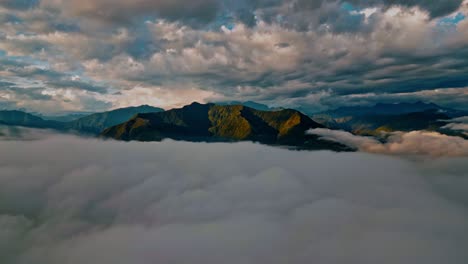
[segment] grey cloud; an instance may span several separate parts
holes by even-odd
[[[25,88],[11,87],[6,89],[2,92],[6,92],[14,94],[16,96],[29,99],[30,100],[50,100],[51,98],[52,97],[43,93],[44,89],[45,88]]]
[[[467,106],[468,104],[468,95],[467,97],[468,88],[464,87],[462,88],[451,88],[428,90],[423,90],[411,92],[399,93],[390,93],[386,92],[380,93],[359,93],[341,96],[331,96],[327,98],[324,98],[324,104],[329,105],[342,105],[346,104],[351,105],[373,105],[379,102],[385,102],[389,103],[394,102],[407,102],[416,101],[435,102],[440,105],[448,108],[452,108],[464,110],[468,110]]]
[[[51,80],[46,83],[47,86],[49,86],[57,88],[67,88],[78,89],[86,91],[101,93],[106,93],[108,92],[108,88],[103,86],[86,82],[74,80]]]
[[[196,23],[201,22],[206,23],[212,21],[215,17],[218,11],[218,0],[196,0],[187,2],[182,0],[172,1],[174,0],[145,0],[129,1],[121,0],[117,1],[107,0],[100,0],[96,1],[92,0],[76,0],[68,1],[44,0],[43,5],[49,7],[59,9],[69,14],[96,20],[119,24],[133,22],[133,20],[143,16],[155,16],[173,21],[184,21],[188,23]]]
[[[29,9],[37,7],[40,1],[41,0],[0,0],[0,6],[7,7],[5,8],[21,10]]]
[[[462,4],[463,0],[431,1],[433,0],[349,0],[345,1],[335,1],[341,3],[350,3],[362,8],[378,6],[382,6],[389,7],[394,6],[417,7],[426,10],[431,13],[431,16],[436,17],[451,13],[457,10]],[[265,0],[267,1],[258,0],[253,2],[255,7],[266,7],[283,2],[289,2],[296,11],[311,10],[319,9],[328,2],[332,2],[334,1],[316,0],[301,0],[283,1]]]
[[[0,22],[3,23],[18,23],[22,21],[17,17],[17,16],[9,14],[1,14],[0,12]]]
[[[468,98],[462,89],[468,86],[467,72],[468,66],[464,58],[468,56],[465,20],[458,25],[440,25],[424,12],[409,10],[409,6],[418,6],[436,16],[458,7],[460,1],[351,1],[357,7],[380,7],[372,15],[346,10],[341,5],[342,1],[283,1],[271,0],[220,2],[212,0],[187,1],[112,1],[108,0],[92,1],[43,0],[40,6],[34,10],[14,11],[14,15],[25,21],[19,25],[13,24],[0,26],[5,33],[0,39],[0,47],[10,54],[26,56],[60,66],[55,72],[38,69],[0,65],[0,69],[8,69],[9,73],[26,78],[57,78],[51,82],[52,86],[63,77],[58,71],[83,71],[98,82],[110,83],[122,90],[141,86],[169,90],[173,87],[189,87],[212,92],[227,99],[270,101],[279,106],[312,107],[329,108],[348,104],[371,103],[381,100],[404,100],[418,98],[457,108],[466,108]],[[84,90],[104,93],[104,87],[82,84]],[[399,5],[399,14],[389,14],[387,7]],[[105,21],[107,27],[102,28],[95,25],[95,19]],[[306,101],[324,93],[329,94],[319,100]],[[193,21],[209,25],[193,28]],[[133,18],[146,19],[128,25]],[[429,95],[428,91],[443,90],[450,90]],[[237,18],[240,14],[245,14],[246,20]],[[462,88],[454,93],[453,88]]]
[[[441,128],[443,129],[446,129],[458,132],[462,132],[464,135],[468,136],[468,116],[462,116],[464,117],[460,117],[449,120],[444,120],[449,123]]]
[[[232,144],[199,144],[167,141],[159,143],[127,143],[52,135],[27,142],[19,140],[0,141],[0,257],[5,264],[42,263],[131,263],[140,264],[152,262],[177,263],[310,263],[409,263],[414,264],[465,263],[468,256],[466,250],[468,239],[467,209],[464,205],[468,199],[460,190],[468,188],[468,181],[452,168],[466,171],[466,160],[446,159],[426,164],[358,153],[300,152],[272,148],[248,143]]]
[[[249,25],[256,25],[253,21],[255,16],[257,16],[266,21],[280,23],[287,26],[306,31],[320,26],[326,24],[335,32],[350,32],[367,31],[364,26],[363,14],[350,14],[347,10],[343,9],[341,5],[347,3],[351,3],[357,8],[362,8],[377,7],[385,9],[396,6],[408,8],[413,7],[417,7],[428,12],[432,18],[440,17],[455,12],[461,7],[463,0],[436,1],[426,0],[412,0],[408,1],[396,0],[360,0],[342,1],[306,0],[286,0],[282,1],[270,0],[258,0],[254,1],[241,1],[236,5],[230,7],[238,11],[238,18],[242,21]]]
[[[382,4],[386,6],[393,6],[398,5],[408,7],[419,7],[426,10],[430,13],[432,17],[437,17],[449,14],[455,11],[460,7],[464,0],[447,0],[443,1],[423,0],[349,0],[348,2],[366,7],[366,6],[370,6]]]
[[[452,123],[450,124],[449,124],[443,127],[444,128],[446,128],[459,131],[468,131],[468,124],[460,123]]]
[[[14,83],[8,82],[0,81],[0,87],[2,88],[6,88],[11,87],[15,85]]]
[[[18,140],[22,141],[43,140],[50,137],[54,135],[52,131],[46,130],[27,129],[19,127],[0,125],[0,141],[18,141]]]
[[[450,121],[462,123],[468,123],[468,116],[463,116],[465,117],[461,117],[455,118],[451,120]]]

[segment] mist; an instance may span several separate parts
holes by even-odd
[[[295,151],[249,143],[195,143],[168,141],[148,143],[105,141],[49,133],[29,140],[0,135],[0,263],[75,264],[89,263],[110,264],[182,263],[271,264],[336,263],[465,264],[468,258],[468,174],[467,157],[446,157],[423,159],[416,161],[372,154]]]

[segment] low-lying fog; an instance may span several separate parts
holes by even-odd
[[[151,264],[156,263],[199,264],[304,264],[308,263],[333,264],[395,264],[465,264],[468,260],[468,161],[466,157],[406,159],[372,154],[293,151],[249,143],[227,144],[212,144],[166,141],[159,143],[126,143],[33,132],[17,133],[2,131],[0,138],[0,263],[11,264]]]

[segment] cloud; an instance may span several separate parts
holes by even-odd
[[[451,120],[450,121],[462,123],[468,123],[468,116],[465,116],[461,117],[455,118]]]
[[[458,131],[468,131],[468,124],[464,123],[453,123],[449,124],[441,128],[445,128]]]
[[[422,9],[426,10],[430,13],[432,17],[437,17],[449,14],[457,10],[462,4],[463,0],[452,0],[442,1],[420,0],[350,0],[348,2],[363,6],[365,7],[371,5],[377,5],[382,4],[388,7],[391,7],[397,5],[409,7],[418,7]]]
[[[20,140],[23,141],[40,140],[45,139],[53,135],[52,131],[46,130],[30,129],[26,129],[18,127],[7,126],[3,125],[0,124],[0,141],[16,141]]]
[[[320,129],[315,129],[309,130],[308,133],[318,135],[325,139],[340,142],[363,151],[373,153],[380,153],[396,155],[418,155],[445,156],[468,156],[468,141],[460,137],[444,135],[436,132],[423,131],[401,132],[395,132],[389,133],[384,143],[372,137],[357,136],[348,132],[318,128]]]
[[[3,6],[10,9],[16,9],[20,10],[29,9],[36,7],[39,4],[40,0],[0,0],[0,6]]]
[[[199,0],[195,1],[139,0],[134,1],[88,0],[56,0],[26,1],[0,1],[0,52],[0,60],[21,61],[19,65],[0,65],[1,74],[20,76],[29,80],[42,80],[46,74],[30,70],[38,65],[60,74],[49,83],[63,82],[62,76],[77,75],[82,79],[81,89],[96,89],[107,94],[110,108],[120,103],[112,94],[143,87],[154,89],[157,96],[159,89],[173,93],[170,97],[177,97],[182,89],[193,89],[223,97],[227,100],[254,100],[283,107],[316,108],[324,109],[345,105],[366,104],[383,101],[425,100],[456,108],[466,108],[467,64],[463,58],[468,57],[468,34],[467,5],[460,0],[438,1],[413,0],[409,1],[363,0],[340,1],[268,0],[242,1]],[[96,83],[109,84],[113,89],[105,89]],[[55,106],[63,105],[59,98],[55,98]],[[97,104],[101,107],[104,100],[95,100]],[[65,87],[47,87],[59,90]],[[70,109],[56,107],[57,111]],[[152,101],[163,101],[163,97]]]
[[[454,118],[450,120],[444,120],[449,123],[441,128],[443,129],[446,129],[458,132],[462,132],[464,135],[468,136],[468,116],[464,116],[462,117]]]
[[[49,136],[31,141],[0,141],[0,257],[5,264],[42,263],[142,263],[155,262],[174,263],[303,263],[307,262],[342,263],[465,263],[467,256],[468,231],[466,203],[468,199],[460,190],[466,190],[466,159],[439,160],[427,165],[380,156],[358,153],[304,152],[273,148],[249,143],[229,144],[202,144],[167,141],[159,143],[124,143],[49,134]]]
[[[140,0],[132,1],[120,0],[116,1],[110,0],[65,0],[43,0],[42,3],[44,6],[62,10],[71,15],[92,19],[105,21],[109,23],[129,23],[134,19],[143,16],[156,16],[170,20],[178,20],[182,21],[195,22],[199,21],[205,23],[214,19],[218,10],[219,1],[215,0],[196,0],[188,2],[181,0]]]

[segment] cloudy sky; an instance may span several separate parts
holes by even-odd
[[[132,105],[149,104],[166,108],[177,107],[193,101],[253,100],[275,106],[300,107],[318,111],[343,105],[370,104],[377,102],[412,101],[419,100],[435,102],[444,106],[468,109],[468,0],[431,1],[427,0],[235,0],[9,0],[0,0],[0,109],[18,108],[36,112],[53,113],[64,111],[98,111]]]

